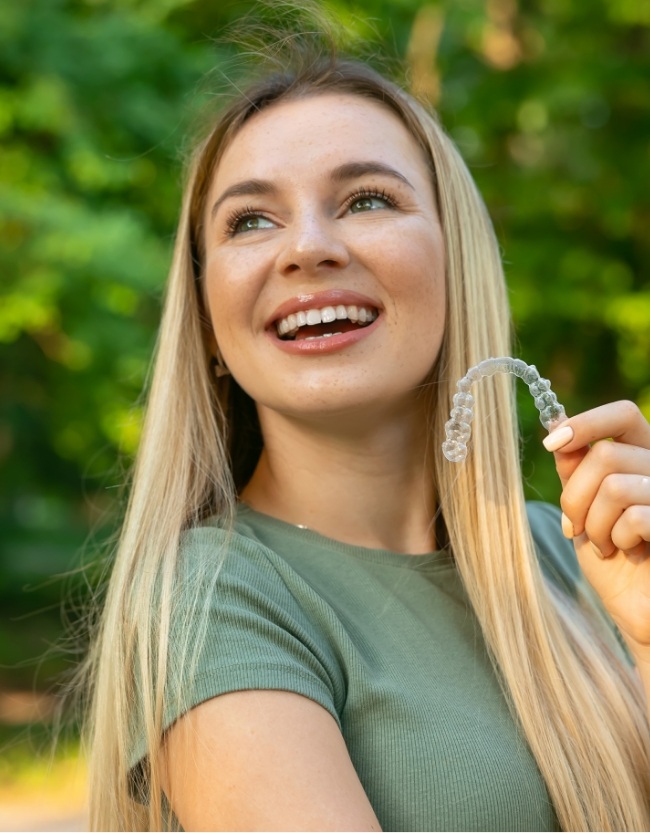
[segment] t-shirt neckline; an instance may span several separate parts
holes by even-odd
[[[238,517],[245,521],[251,520],[255,525],[260,525],[283,534],[320,544],[328,549],[337,551],[367,561],[403,567],[422,567],[443,562],[448,563],[452,562],[451,556],[447,550],[435,550],[427,553],[419,554],[400,553],[384,549],[369,548],[342,542],[324,535],[303,525],[296,525],[259,511],[240,501],[237,510]]]

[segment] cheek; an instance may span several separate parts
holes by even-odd
[[[396,319],[399,330],[403,333],[410,346],[409,350],[413,364],[417,366],[417,372],[428,371],[437,359],[444,336],[446,320],[446,293],[445,258],[442,244],[432,243],[431,239],[427,238],[412,248],[411,253],[403,258],[403,267],[400,271],[401,280],[396,297]]]
[[[246,324],[251,324],[254,305],[260,291],[253,274],[240,259],[232,258],[212,257],[206,265],[205,291],[206,309],[217,337],[231,337]]]
[[[417,327],[419,322],[439,325],[444,322],[446,299],[445,257],[442,242],[428,235],[418,240],[411,240],[409,245],[398,246],[390,253],[392,293],[396,311],[398,319],[407,314],[413,317],[413,325]],[[388,261],[384,259],[384,268]]]

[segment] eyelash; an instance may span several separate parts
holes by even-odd
[[[348,209],[358,200],[366,198],[376,198],[384,201],[391,207],[397,207],[397,201],[383,189],[372,189],[361,187],[347,197],[344,203],[345,208]],[[226,232],[229,237],[232,237],[239,233],[237,230],[238,225],[245,219],[260,217],[265,217],[264,213],[249,206],[232,211],[226,218]]]
[[[227,216],[225,224],[227,234],[230,238],[237,234],[237,227],[244,219],[259,217],[264,217],[263,213],[249,206],[247,206],[241,209],[235,209]]]
[[[383,200],[391,207],[396,207],[397,201],[383,189],[370,189],[362,187],[358,189],[346,199],[344,205],[348,208],[358,200],[366,198],[375,198]]]

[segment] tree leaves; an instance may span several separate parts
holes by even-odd
[[[246,0],[26,0],[0,5],[0,457],[4,475],[0,489],[0,585],[14,605],[31,605],[17,590],[26,577],[49,574],[75,563],[75,550],[123,477],[115,461],[135,450],[141,416],[139,401],[154,340],[180,196],[180,154],[196,113],[211,107],[211,85],[200,80],[212,69],[229,73],[228,48],[214,42],[229,24],[257,6]],[[564,1],[466,0],[423,4],[414,0],[323,1],[355,36],[372,42],[366,53],[407,56],[411,77],[435,102],[475,176],[494,219],[508,276],[521,356],[548,377],[570,413],[622,396],[638,400],[650,417],[650,201],[645,173],[650,161],[650,111],[647,106],[650,23],[644,4],[625,0]],[[554,499],[559,492],[552,464],[538,442],[541,430],[532,403],[520,397],[529,494]]]

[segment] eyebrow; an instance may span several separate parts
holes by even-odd
[[[374,161],[353,161],[341,165],[332,170],[330,177],[334,183],[342,183],[368,175],[383,175],[395,178],[414,190],[413,186],[405,176],[387,164]],[[277,193],[277,188],[271,181],[259,179],[249,179],[234,184],[226,189],[213,204],[211,211],[212,219],[216,214],[219,208],[227,199],[240,196],[259,196]]]
[[[224,201],[230,198],[240,196],[256,196],[272,194],[276,192],[276,187],[268,180],[250,179],[235,184],[227,188],[214,203],[211,210],[211,215],[213,219],[219,208]]]
[[[390,166],[384,163],[373,161],[354,161],[340,165],[332,171],[331,176],[332,180],[340,183],[366,175],[378,174],[396,178],[408,186],[413,189],[412,185],[406,177],[398,171]]]

